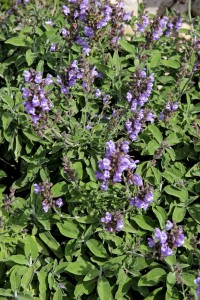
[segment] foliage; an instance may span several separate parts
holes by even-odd
[[[199,129],[200,95],[199,74],[199,19],[196,18],[190,40],[186,42],[173,33],[169,34],[169,29],[179,30],[181,18],[170,14],[167,18],[141,16],[137,18],[124,12],[121,1],[116,7],[105,1],[90,1],[90,10],[86,1],[71,0],[62,8],[57,1],[48,6],[39,1],[32,1],[15,6],[9,13],[0,12],[0,57],[0,216],[0,299],[39,300],[78,299],[99,300],[114,299],[160,299],[197,299],[196,292],[200,253],[198,235],[200,230],[199,197],[200,187],[199,154],[200,150]],[[125,36],[124,24],[133,27],[133,35]],[[79,17],[73,17],[77,10]]]

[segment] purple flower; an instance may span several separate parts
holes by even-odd
[[[108,189],[108,185],[106,181],[103,181],[101,185],[101,189],[104,191],[106,191]]]
[[[180,233],[176,239],[174,245],[174,246],[179,247],[183,245],[184,243],[184,238],[185,240],[184,235],[183,233]]]
[[[125,13],[123,17],[123,21],[127,21],[131,20],[131,12],[126,12],[128,13]]]
[[[131,101],[133,97],[131,93],[129,92],[127,92],[126,97],[127,101],[130,102],[131,102]]]
[[[200,300],[200,286],[198,286],[196,290],[198,298],[198,300]]]
[[[169,256],[173,255],[173,252],[171,248],[168,248],[170,247],[164,244],[161,246],[161,254],[164,256]]]
[[[45,80],[45,84],[48,85],[52,84],[53,83],[53,79],[52,81],[53,76],[49,74],[48,74]]]
[[[55,52],[56,50],[56,45],[53,43],[51,43],[50,50],[50,52]]]
[[[200,277],[197,277],[194,281],[195,284],[200,284]]]
[[[180,17],[175,24],[175,28],[177,31],[180,30],[180,29],[182,25],[182,18]]]
[[[42,81],[42,73],[40,72],[36,72],[35,79],[34,78],[35,83],[40,84]]]
[[[61,198],[59,198],[56,200],[56,204],[60,209],[62,205],[63,207],[63,202]]]
[[[115,153],[115,149],[116,151],[115,147],[115,143],[114,142],[110,140],[109,142],[106,142],[107,148],[106,146],[106,150],[107,154],[111,154]]]
[[[172,111],[176,111],[178,108],[178,102],[174,102],[173,104],[172,102]]]
[[[70,10],[67,6],[63,5],[62,7],[63,13],[67,16],[70,12]]]
[[[140,186],[144,185],[143,184],[143,181],[140,175],[138,174],[134,174],[132,177],[132,181],[133,181],[135,185]]]
[[[26,82],[29,82],[32,76],[31,72],[30,72],[26,70],[25,69],[23,73],[24,79]]]
[[[45,200],[42,202],[42,206],[45,213],[47,213],[50,207],[49,202],[48,204]]]
[[[55,23],[51,20],[49,20],[44,23],[47,24],[51,26],[51,28],[54,24]]]
[[[99,161],[99,165],[98,165],[101,170],[107,169],[105,170],[110,170],[110,166],[111,162],[108,158],[105,158],[101,161]]]
[[[168,231],[173,227],[173,223],[168,220],[167,219],[166,226],[166,230]]]
[[[35,194],[39,194],[41,191],[41,186],[38,184],[33,184],[34,188],[34,192]]]
[[[99,29],[106,26],[108,23],[105,19],[100,20],[102,21],[97,22],[96,26],[97,28],[98,29]]]
[[[124,226],[123,219],[121,219],[117,221],[116,229],[117,231],[121,231],[121,230]]]
[[[166,235],[165,231],[161,231],[157,228],[155,228],[155,232],[154,237],[156,239],[162,244],[166,242],[167,240],[167,233]]]
[[[101,95],[102,95],[100,90],[98,88],[95,92],[95,97],[101,97]]]
[[[23,91],[22,95],[23,99],[26,99],[31,96],[31,93],[27,88],[23,87],[22,90]]]
[[[107,212],[106,211],[105,217],[101,218],[101,222],[106,223],[106,224],[110,222],[112,220],[112,216],[111,213]]]
[[[152,238],[148,238],[148,246],[151,248],[155,246],[155,243],[153,239]]]
[[[91,27],[85,26],[84,27],[84,33],[87,37],[92,38],[94,37],[94,31]]]
[[[61,31],[62,35],[65,37],[69,36],[69,32],[66,28],[62,28]]]
[[[126,141],[122,143],[121,148],[125,153],[128,153],[129,151],[129,143],[130,142]]]
[[[39,96],[34,95],[32,99],[32,104],[35,108],[36,107],[40,105],[40,101],[38,97]]]

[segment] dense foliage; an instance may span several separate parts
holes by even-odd
[[[20,1],[8,10],[0,13],[0,178],[0,299],[39,300],[81,299],[96,300],[124,299],[167,300],[198,299],[200,291],[199,263],[200,255],[198,234],[200,230],[200,206],[199,202],[200,182],[200,165],[199,161],[200,145],[199,133],[200,119],[200,87],[199,83],[200,61],[199,18],[194,19],[188,42],[178,36],[182,22],[181,15],[170,15],[163,17],[149,17],[141,12],[138,18],[124,10],[123,1],[113,6],[108,0],[68,0],[61,8],[58,1],[44,6],[43,1]],[[132,34],[126,35],[126,26],[132,27]]]

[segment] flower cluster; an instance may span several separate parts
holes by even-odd
[[[131,83],[131,87],[127,93],[126,95],[126,99],[129,103],[130,105],[130,109],[133,114],[131,120],[128,119],[125,125],[126,129],[128,132],[129,136],[132,141],[136,141],[140,132],[143,131],[144,126],[147,121],[151,122],[152,124],[154,121],[155,115],[152,110],[144,109],[140,109],[148,100],[152,92],[153,84],[154,80],[154,76],[153,72],[148,78],[145,67],[144,69],[140,70],[138,69],[133,75],[133,77]]]
[[[132,141],[136,141],[140,132],[142,132],[144,129],[145,123],[149,121],[149,122],[153,123],[156,116],[153,112],[153,111],[146,109],[139,109],[134,113],[132,118],[130,120],[128,119],[125,124],[126,129],[129,135],[129,137]]]
[[[96,179],[99,179],[103,181],[101,185],[101,189],[105,191],[108,189],[108,184],[111,183],[113,184],[118,182],[122,182],[123,179],[128,181],[129,183],[131,180],[133,175],[132,173],[133,171],[136,167],[136,163],[140,162],[138,160],[134,161],[130,156],[128,153],[129,149],[129,142],[125,141],[120,143],[115,144],[114,142],[110,140],[110,141],[106,143],[107,147],[106,148],[106,152],[105,156],[103,160],[99,161],[98,165],[99,169],[103,172],[97,172],[95,173],[96,177]],[[126,176],[125,176],[124,172],[126,172]]]
[[[90,88],[92,83],[93,83],[95,78],[99,76],[99,74],[97,71],[95,65],[94,67],[90,67],[89,63],[84,59],[80,60],[81,67],[78,66],[78,62],[79,61],[75,60],[66,68],[64,68],[62,72],[58,75],[57,76],[57,83],[62,86],[61,87],[61,93],[66,94],[70,93],[70,88],[71,88],[76,84],[77,80],[81,80],[81,82],[79,82],[84,90],[89,91]]]
[[[184,244],[184,236],[183,231],[181,226],[177,226],[176,224],[171,222],[168,220],[166,223],[166,230],[161,230],[155,227],[155,231],[153,239],[152,238],[148,238],[148,245],[155,250],[156,250],[160,258],[173,255],[173,249],[180,247]]]
[[[152,92],[154,79],[154,73],[153,73],[149,75],[151,76],[147,77],[146,67],[141,70],[136,70],[132,77],[131,83],[128,84],[132,85],[127,93],[126,98],[129,103],[131,107],[131,112],[135,112],[138,107],[142,107],[148,100]]]
[[[115,46],[118,42],[121,37],[124,33],[124,22],[125,22],[131,19],[131,13],[124,10],[124,2],[120,1],[115,5],[111,4],[104,0],[103,1],[95,0],[78,0],[76,1],[68,0],[68,5],[63,5],[62,11],[67,17],[68,23],[71,23],[71,27],[66,32],[66,34],[61,33],[65,37],[74,41],[81,46],[85,54],[88,55],[91,49],[92,42],[102,39],[100,38],[105,38],[104,31],[105,33],[105,27],[109,24],[109,40],[111,45]]]
[[[45,113],[49,112],[50,108],[53,106],[50,100],[49,99],[49,94],[45,87],[53,83],[52,76],[53,75],[46,75],[48,76],[44,79],[41,72],[36,72],[36,71],[32,69],[29,71],[25,70],[23,74],[25,80],[28,85],[28,88],[24,87],[22,89],[22,97],[27,101],[23,102],[26,112],[30,115],[33,123],[36,124],[42,117]]]
[[[138,194],[134,197],[130,199],[130,205],[134,206],[138,208],[146,210],[151,203],[152,203],[153,199],[153,188],[149,186],[144,187],[143,185],[142,178],[137,174],[135,174],[133,180],[134,183],[139,187],[140,187]]]
[[[178,102],[171,102],[169,100],[165,107],[163,111],[160,114],[159,119],[165,122],[165,120],[166,122],[178,108]]]
[[[196,290],[198,298],[198,300],[200,300],[200,277],[199,277],[197,277],[194,281],[194,283],[198,285],[197,289]],[[200,272],[199,271],[199,276],[200,276]]]
[[[115,232],[116,231],[121,231],[124,226],[123,219],[123,217],[121,213],[119,212],[114,212],[112,213],[106,212],[104,217],[101,218],[101,222],[105,224],[105,228],[111,233]]]
[[[55,200],[52,197],[52,195],[51,188],[53,184],[52,183],[44,182],[43,183],[35,184],[34,185],[34,190],[35,194],[37,194],[41,193],[43,201],[42,202],[43,211],[47,213],[50,208],[56,206],[60,208],[63,204],[63,202],[61,198],[59,198]]]
[[[137,23],[138,29],[136,30],[140,33],[144,33],[146,37],[147,41],[148,46],[149,45],[155,41],[159,40],[162,35],[169,36],[170,36],[173,30],[179,31],[182,25],[182,19],[180,15],[179,14],[176,16],[171,18],[171,19],[165,16],[166,17],[155,17],[155,19],[151,21],[149,19],[146,15],[141,16],[141,21]],[[149,25],[150,30],[148,32],[147,30],[147,26]]]

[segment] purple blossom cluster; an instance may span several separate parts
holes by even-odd
[[[159,228],[155,228],[155,232],[153,238],[148,238],[148,243],[149,247],[153,248],[158,254],[160,258],[164,258],[164,257],[173,255],[173,250],[178,247],[180,247],[184,244],[184,240],[185,238],[183,232],[183,230],[181,226],[177,226],[176,223],[172,223],[169,219],[166,223],[166,227],[165,230],[160,230]]]
[[[156,116],[153,112],[152,110],[144,109],[140,109],[134,112],[132,118],[127,120],[125,124],[126,129],[129,135],[129,137],[132,141],[136,141],[138,138],[139,133],[143,131],[146,123],[147,122],[153,123]]]
[[[49,112],[49,111],[53,105],[49,99],[49,94],[45,87],[51,84],[53,84],[52,75],[47,75],[47,77],[43,78],[41,72],[36,72],[36,71],[32,69],[29,71],[25,70],[23,73],[25,81],[28,85],[28,87],[23,87],[22,90],[22,98],[27,101],[23,102],[26,111],[31,117],[32,122],[35,124],[40,120],[45,113]]]
[[[166,121],[168,120],[178,108],[178,102],[174,102],[168,101],[164,109],[160,114],[159,119],[165,122]]]
[[[35,184],[34,185],[34,190],[35,194],[37,194],[41,193],[43,201],[42,202],[43,211],[47,213],[49,209],[56,206],[60,208],[63,206],[63,202],[61,198],[59,198],[55,200],[52,197],[51,186],[52,188],[52,183],[44,182],[43,183]]]
[[[150,74],[149,78],[147,75],[146,68],[141,69],[143,70],[136,70],[132,77],[131,86],[130,90],[127,93],[126,98],[129,103],[131,107],[131,111],[134,112],[136,111],[138,107],[142,107],[148,100],[152,92],[154,79],[154,73]]]
[[[137,207],[137,208],[146,210],[151,203],[152,203],[154,195],[153,192],[153,188],[149,186],[144,187],[143,184],[142,178],[137,174],[134,174],[138,176],[133,178],[133,182],[139,187],[139,191],[136,196],[130,199],[130,205],[133,206]]]
[[[194,281],[194,283],[198,285],[197,289],[196,289],[198,300],[200,300],[200,277],[197,277]],[[200,271],[198,275],[200,276]]]
[[[128,153],[129,151],[129,142],[125,141],[120,143],[115,144],[114,142],[110,140],[110,141],[106,143],[107,147],[106,148],[106,152],[105,156],[103,160],[99,161],[98,166],[101,171],[101,172],[96,171],[95,176],[96,174],[96,179],[98,179],[102,180],[101,189],[105,191],[109,188],[108,187],[109,183],[115,184],[116,183],[124,181],[122,180],[127,180],[127,182],[131,182],[133,174],[131,173],[136,169],[136,165],[139,161],[138,160],[134,161],[130,156]]]
[[[171,18],[171,19],[165,16],[166,17],[157,17],[153,20],[152,21],[145,15],[143,15],[137,25],[138,27],[137,31],[140,33],[144,33],[146,35],[148,43],[150,44],[154,41],[155,41],[159,40],[162,35],[170,36],[173,29],[174,30],[179,31],[182,25],[182,19],[180,15]],[[150,31],[147,31],[147,26],[150,25],[149,27]]]
[[[124,226],[123,219],[123,217],[121,213],[119,212],[114,212],[112,213],[106,212],[104,217],[101,218],[101,222],[104,223],[106,229],[111,233],[115,232],[116,231],[121,231]]]
[[[66,68],[64,68],[62,72],[58,75],[57,76],[57,82],[61,87],[61,93],[66,94],[70,93],[70,88],[72,88],[79,80],[79,82],[83,89],[88,90],[88,89],[94,81],[95,77],[99,77],[99,73],[97,71],[95,65],[94,67],[90,67],[88,63],[89,62],[81,61],[82,67],[78,67],[78,62],[79,61],[75,60]]]
[[[127,93],[126,98],[130,105],[130,109],[132,113],[132,118],[127,120],[125,126],[131,140],[136,141],[140,132],[143,131],[146,122],[150,122],[153,123],[156,116],[151,110],[145,109],[140,109],[148,100],[152,92],[154,79],[154,72],[148,78],[145,68],[141,70],[137,69],[132,78],[131,87]]]
[[[65,37],[71,37],[75,42],[81,46],[85,54],[88,55],[91,49],[91,45],[94,41],[98,41],[102,37],[104,37],[105,27],[109,24],[109,40],[112,45],[117,45],[119,40],[124,33],[124,22],[131,20],[131,12],[126,12],[124,8],[124,2],[121,0],[116,4],[114,5],[105,0],[101,1],[97,0],[83,0],[71,1],[69,0],[67,6],[63,5],[62,9],[68,20],[68,23],[71,23],[71,27]]]

